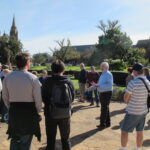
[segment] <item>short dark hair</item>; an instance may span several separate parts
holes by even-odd
[[[132,73],[133,72],[133,68],[131,67],[129,67],[128,70],[129,73]]]
[[[60,73],[64,72],[65,68],[65,65],[64,64],[61,60],[57,60],[53,62],[51,66],[52,73],[56,74],[54,73],[58,74],[56,73]]]
[[[133,65],[133,71],[134,71],[138,72],[136,73],[140,75],[144,73],[144,68],[142,64],[141,63],[137,63]]]
[[[17,53],[16,59],[15,57],[17,67],[19,68],[17,69],[21,69],[24,68],[27,64],[27,63],[30,59],[30,54],[28,53],[23,52],[18,54]]]

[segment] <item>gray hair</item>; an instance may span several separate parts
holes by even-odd
[[[81,67],[85,67],[84,63],[81,63],[80,65]]]
[[[101,66],[106,66],[109,70],[109,66],[108,62],[103,62],[102,61]]]
[[[93,66],[90,67],[92,71],[93,70],[96,68]]]

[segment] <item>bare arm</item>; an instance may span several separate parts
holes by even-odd
[[[2,83],[0,78],[0,93],[2,90]]]
[[[6,81],[6,77],[3,82],[2,96],[4,102],[7,108],[9,108],[10,104],[9,99],[9,94]]]
[[[124,101],[127,105],[128,104],[131,97],[131,94],[130,94],[126,92],[124,95]]]
[[[33,92],[33,96],[34,98],[37,111],[38,112],[40,112],[42,107],[42,102],[41,89],[41,85],[38,79],[35,79],[34,82]]]

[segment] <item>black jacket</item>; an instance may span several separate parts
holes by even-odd
[[[78,79],[79,81],[79,83],[81,83],[85,84],[86,83],[88,71],[87,71],[84,69],[80,71]]]
[[[39,122],[39,116],[36,109],[35,104],[34,102],[12,102],[14,103],[10,103],[9,116],[8,129],[7,133],[9,136],[9,138],[19,138],[24,135],[34,135],[38,138],[39,142],[41,138],[41,134]]]
[[[49,115],[49,109],[51,96],[52,90],[53,85],[57,82],[63,82],[67,83],[70,88],[72,96],[72,102],[73,102],[75,95],[75,91],[73,83],[66,77],[68,76],[64,76],[54,75],[52,77],[48,77],[45,81],[42,87],[42,99],[45,105],[44,110],[46,116]]]

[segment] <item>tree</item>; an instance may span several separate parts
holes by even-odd
[[[93,60],[91,60],[95,58],[92,58],[93,53],[96,51],[96,47],[91,47],[87,49],[85,49],[87,50],[82,53],[81,54],[80,62],[84,62],[85,64],[92,65]]]
[[[97,46],[96,46],[98,49],[97,53],[101,53],[99,54],[103,55],[103,59],[119,59],[124,60],[125,56],[126,52],[127,54],[128,49],[130,49],[132,45],[132,41],[131,41],[130,37],[128,37],[126,33],[121,32],[121,26],[117,24],[120,22],[117,20],[114,21],[108,21],[107,24],[103,23],[103,21],[100,21],[100,25],[98,27],[103,33],[100,37],[99,35],[99,40]]]
[[[9,62],[10,55],[9,42],[9,36],[5,34],[2,36],[0,36],[0,62],[3,64],[8,64]]]
[[[80,57],[80,53],[76,51],[76,50],[71,47],[71,43],[69,39],[67,41],[65,45],[65,39],[64,39],[60,41],[56,41],[56,43],[57,43],[59,47],[58,48],[50,49],[53,54],[53,56],[55,59],[59,59],[66,63],[70,62],[71,61],[77,61]]]
[[[22,43],[14,37],[10,37],[9,42],[10,56],[11,54],[10,61],[13,65],[15,62],[15,57],[18,53],[22,51],[23,47]]]
[[[148,64],[146,63],[148,63],[148,59],[145,59],[146,51],[145,49],[137,48],[133,48],[129,49],[126,55],[126,60],[124,60],[128,62],[128,66],[129,64],[130,66],[136,63]]]
[[[0,36],[0,61],[1,63],[10,65],[10,63],[14,64],[15,62],[15,58],[16,54],[22,51],[22,43],[14,38],[9,36],[10,35],[4,34],[2,35],[4,36]]]
[[[36,53],[38,54],[34,54],[32,57],[32,60],[34,64],[35,65],[40,64],[44,64],[50,62],[51,62],[52,57],[51,56],[50,54],[46,53]]]

